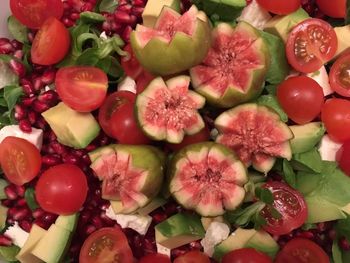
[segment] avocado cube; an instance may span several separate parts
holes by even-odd
[[[156,243],[168,248],[171,249],[184,245],[196,240],[203,238],[205,235],[205,231],[198,216],[183,213],[179,213],[175,215],[155,226]]]
[[[100,129],[99,125],[91,113],[81,113],[74,110],[70,108],[62,102],[57,105],[42,113],[42,115],[56,135],[59,142],[67,146],[73,147],[77,149],[81,149],[86,147],[90,142],[98,136]]]
[[[244,247],[251,248],[253,248],[268,255],[273,258],[274,258],[279,249],[279,245],[277,243],[271,236],[271,235],[266,232],[262,230],[260,230],[250,238]]]
[[[76,213],[75,214],[64,216],[66,215],[60,215],[56,220],[55,225],[65,229],[71,232],[74,232],[78,221],[79,215],[80,214]]]
[[[167,202],[167,200],[161,197],[154,197],[156,198],[152,199],[150,203],[143,207],[137,210],[136,212],[141,215],[145,215],[144,216],[149,214],[153,211],[162,206]]]
[[[7,213],[8,208],[2,205],[0,205],[0,231],[4,229],[6,225]]]
[[[203,9],[208,16],[212,16],[213,15],[218,17],[218,20],[223,21],[228,21],[230,22],[234,20],[238,17],[239,17],[242,11],[246,5],[246,1],[244,0],[204,0],[202,1]]]
[[[157,19],[159,16],[164,6],[167,6],[173,9],[178,12],[180,12],[180,1],[178,0],[148,0],[146,5],[142,14],[143,22],[144,26],[153,28],[155,26]]]
[[[335,27],[334,29],[337,36],[338,42],[337,50],[335,56],[336,57],[337,57],[342,53],[349,48],[350,48],[350,25],[346,25],[342,27]]]

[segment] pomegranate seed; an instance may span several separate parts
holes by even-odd
[[[31,106],[36,99],[34,96],[32,97],[27,97],[22,99],[22,102],[23,106],[29,107],[30,106]],[[23,89],[23,86],[22,87]]]
[[[61,160],[57,155],[46,155],[42,157],[42,162],[44,165],[51,166],[57,165],[63,162]]]
[[[81,160],[84,165],[86,166],[90,166],[91,162],[90,158],[87,154],[83,156],[82,156]]]
[[[1,204],[6,207],[12,207],[13,205],[13,201],[8,199],[4,199],[6,200],[1,200]]]
[[[19,122],[19,128],[24,132],[29,133],[33,130],[32,129],[31,125],[29,121],[25,119],[21,120]]]
[[[26,220],[23,220],[19,222],[19,226],[25,231],[29,233],[32,227],[32,223],[30,223],[30,222]]]
[[[45,213],[47,214],[43,214],[45,215],[41,217],[41,220],[49,225],[52,225],[50,224],[54,223],[58,216],[54,214],[49,213]]]
[[[38,78],[33,79],[33,87],[35,91],[39,91],[40,90],[44,87],[44,83],[40,80],[42,79],[38,77]]]
[[[2,234],[0,234],[0,246],[11,246],[12,244],[12,240],[8,237]]]
[[[14,49],[19,50],[23,48],[23,44],[20,42],[14,39],[15,40],[11,40],[11,45],[12,45]]]
[[[132,28],[129,26],[127,26],[124,30],[122,34],[123,41],[124,40],[128,42],[130,38],[130,35],[132,31]]]
[[[80,14],[78,13],[71,13],[70,16],[71,21],[72,20],[76,20],[80,18]]]
[[[185,254],[185,253],[189,251],[186,249],[177,248],[173,250],[172,249],[171,254],[174,258],[175,256],[175,258]]]
[[[105,21],[102,23],[102,30],[106,32],[107,35],[110,30],[111,32],[111,24],[109,22]]]
[[[350,244],[346,238],[345,237],[341,237],[343,238],[340,238],[339,243],[339,245],[342,250],[349,251],[350,249]]]
[[[11,218],[8,217],[6,221],[7,223],[7,224],[11,225],[15,224],[15,220]]]
[[[55,151],[54,152],[60,155],[63,155],[67,153],[67,148],[63,145],[57,142],[53,142],[50,144],[51,148]]]
[[[328,236],[331,240],[335,240],[337,234],[335,230],[333,229],[332,229],[328,232]]]
[[[90,11],[92,11],[94,7],[92,3],[88,2],[87,2],[81,7],[80,11],[81,9],[81,12]]]
[[[33,223],[41,227],[42,228],[46,229],[46,230],[48,229],[50,225],[39,219],[36,219]]]
[[[134,0],[133,2],[134,6],[144,6],[145,5],[145,1],[143,0]]]
[[[16,50],[13,55],[14,57],[20,60],[23,58],[24,52],[21,50]]]
[[[144,10],[144,7],[134,7],[132,10],[132,14],[136,16],[136,17],[140,17],[142,14]]]
[[[30,43],[32,43],[34,39],[34,34],[31,32],[29,32],[27,36]]]
[[[37,208],[37,209],[33,211],[32,215],[35,219],[42,218],[40,217],[44,216],[45,213],[43,209],[39,208]]]
[[[11,61],[10,59],[9,65],[13,72],[20,77],[23,77],[25,75],[26,71],[25,66],[20,62],[16,60],[12,59]]]
[[[128,4],[122,4],[124,5],[119,5],[117,9],[117,12],[120,11],[128,13],[131,13],[129,12],[133,9],[132,5]]]
[[[15,116],[16,120],[20,120],[26,118],[27,113],[26,112],[25,108],[21,105],[17,105],[19,104],[15,105]]]
[[[0,54],[8,54],[14,51],[14,49],[12,45],[11,44],[8,39],[2,38],[0,38]]]
[[[13,218],[15,221],[19,221],[24,219],[28,217],[30,215],[30,211],[26,208],[21,208],[19,209],[13,214]]]
[[[202,249],[202,245],[201,245],[200,241],[194,241],[189,244],[189,245],[191,249],[199,250]]]
[[[33,111],[28,111],[28,119],[29,121],[32,125],[36,123],[35,122],[37,121],[37,113]]]
[[[92,219],[91,223],[92,221],[92,223],[96,228],[97,229],[101,228],[103,225],[103,223],[100,217],[98,216],[94,216]]]
[[[21,85],[23,90],[26,95],[32,95],[34,92],[35,91],[33,85],[30,81],[23,79],[22,78]]]
[[[47,130],[46,129],[48,125],[44,119],[42,118],[44,117],[38,116],[37,122],[36,122],[35,126],[43,130]]]
[[[46,84],[47,85],[52,84],[54,82],[56,73],[55,72],[54,70],[49,69],[47,70],[42,74],[41,79],[42,83]]]
[[[159,223],[165,220],[166,218],[167,220],[167,215],[166,215],[162,213],[159,213],[153,216],[153,220],[157,223]]]
[[[67,155],[63,156],[63,162],[66,163],[73,164],[77,164],[79,160],[77,157],[71,154],[65,154]]]
[[[114,15],[116,22],[127,24],[130,24],[131,20],[131,18],[129,14],[125,12],[121,11],[120,12],[119,10],[115,12]]]
[[[88,225],[86,228],[85,233],[87,236],[94,232],[95,230],[96,232],[96,227],[93,225]]]
[[[89,145],[85,148],[88,152],[95,150],[97,147],[97,146],[93,144],[91,144]]]
[[[6,195],[9,200],[15,200],[19,197],[18,196],[16,192],[16,186],[13,184],[11,184],[7,186],[4,189],[4,191]]]
[[[71,20],[68,18],[64,18],[62,21],[66,28],[67,26],[68,28],[72,26],[74,26],[75,22]]]
[[[24,186],[17,186],[16,184],[16,192],[18,196],[23,197],[24,197],[25,193],[26,190]]]
[[[308,231],[304,231],[299,233],[296,235],[296,236],[308,239],[312,239],[314,236],[314,234],[312,232]]]
[[[26,202],[25,198],[21,198],[17,200],[16,205],[16,206],[20,207],[27,206],[27,202]]]

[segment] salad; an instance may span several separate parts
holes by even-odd
[[[6,262],[34,263],[38,262],[201,263],[219,262],[226,263],[299,263],[350,263],[350,52],[350,17],[348,0],[302,0],[229,0],[7,0],[12,12],[6,22],[12,39],[0,37],[0,258]]]

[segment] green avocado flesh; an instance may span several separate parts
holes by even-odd
[[[246,5],[246,1],[244,0],[202,0],[201,2],[200,0],[198,6],[203,9],[207,15],[212,17],[216,19],[217,20],[230,22],[236,19],[241,13],[241,12]]]

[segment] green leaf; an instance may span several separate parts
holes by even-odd
[[[336,224],[335,229],[338,235],[346,237],[347,240],[350,240],[350,215],[346,215],[348,216],[344,219],[338,220]]]
[[[317,149],[313,147],[313,149],[307,152],[296,154],[294,154],[291,163],[294,169],[299,171],[303,171],[320,173],[322,169],[322,160],[320,155]]]
[[[265,88],[270,95],[276,95],[277,91],[277,85],[268,85],[266,86],[265,87]]]
[[[9,112],[11,112],[16,104],[19,98],[23,95],[23,91],[21,87],[19,86],[14,85],[12,86],[6,86],[4,89],[4,98],[7,103],[7,105]]]
[[[114,13],[115,10],[118,5],[118,1],[116,0],[102,0],[100,4],[99,5],[99,11],[102,12]]]
[[[99,50],[96,48],[90,48],[88,49],[87,49],[77,58],[76,63],[78,65],[87,65],[94,66],[98,63],[100,59],[98,55],[99,54]]]
[[[16,256],[20,250],[20,248],[14,245],[10,246],[0,246],[0,258],[3,258],[5,261],[10,262],[18,262],[16,258]]]
[[[265,218],[261,216],[261,214],[260,213],[256,213],[254,217],[253,218],[254,225],[254,229],[259,230],[265,225],[267,224],[267,222]]]
[[[255,189],[255,194],[258,199],[263,202],[267,204],[273,204],[274,198],[272,193],[269,189],[258,187],[256,188]]]
[[[87,11],[80,13],[80,20],[84,23],[101,23],[105,21],[107,19],[104,16],[98,13]]]
[[[8,29],[12,36],[17,40],[22,43],[28,43],[28,28],[22,24],[13,16],[9,16],[7,23],[8,23]]]
[[[243,226],[245,226],[254,221],[255,218],[257,213],[258,213],[264,208],[266,204],[258,201],[244,208],[244,209],[240,208],[234,211],[230,211],[225,214],[224,217],[229,223],[238,225]]]
[[[273,110],[277,112],[283,122],[287,122],[288,121],[288,117],[286,113],[284,112],[279,103],[276,96],[272,95],[262,95],[257,99],[257,103],[260,105],[263,105],[273,109]]]
[[[342,254],[342,253],[339,247],[337,240],[334,240],[332,246],[332,258],[334,263],[343,263]]]
[[[36,201],[35,196],[35,190],[32,188],[27,188],[27,190],[25,192],[25,197],[24,195],[27,204],[29,208],[33,211],[38,208],[39,208],[39,206]]]
[[[283,160],[283,171],[282,175],[284,179],[291,187],[295,188],[296,186],[296,175],[293,169],[291,164],[290,164],[288,160],[284,159]]]

